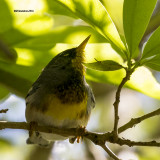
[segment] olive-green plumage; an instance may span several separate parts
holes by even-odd
[[[38,78],[32,86],[26,98],[26,118],[28,122],[34,121],[41,125],[48,125],[62,128],[85,127],[87,124],[91,111],[91,109],[95,107],[95,102],[93,94],[91,89],[85,80],[85,67],[83,66],[84,58],[84,49],[90,37],[89,35],[77,48],[68,49],[62,52],[55,56],[44,69]],[[49,142],[54,140],[65,139],[65,138],[57,135],[41,133],[34,133],[27,141],[27,143],[31,144],[35,143],[40,145],[47,146]]]

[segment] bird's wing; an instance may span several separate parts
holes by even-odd
[[[91,112],[91,108],[92,110],[95,106],[95,98],[92,90],[89,85],[85,86],[87,87],[88,97],[87,106],[87,110],[89,114]]]

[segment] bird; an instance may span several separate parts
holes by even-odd
[[[33,84],[28,93],[25,99],[26,101],[26,105],[25,116],[28,123],[36,122],[39,125],[43,125],[65,129],[66,128],[73,128],[86,127],[92,110],[95,106],[95,98],[93,92],[91,88],[87,83],[85,77],[85,68],[84,64],[85,58],[85,54],[84,50],[90,37],[90,35],[77,47],[65,50],[55,56],[47,65],[42,71],[37,79]],[[36,144],[42,146],[49,146],[52,142],[66,139],[69,137],[65,137],[55,134],[34,131],[27,140],[27,144]]]

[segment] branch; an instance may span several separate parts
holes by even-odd
[[[0,109],[0,113],[5,113],[10,109],[2,109],[1,111]]]
[[[134,118],[132,118],[129,122],[122,126],[118,129],[118,133],[120,133],[130,128],[131,128],[137,124],[141,122],[142,122],[142,121],[155,116],[160,115],[160,108],[154,111],[144,115],[140,117]]]
[[[90,140],[97,145],[99,145],[103,148],[106,142],[115,143],[121,145],[136,146],[134,145],[143,146],[155,146],[159,147],[160,145],[160,143],[156,142],[157,141],[143,142],[137,142],[124,139],[118,138],[116,142],[113,139],[113,134],[112,132],[102,133],[98,133],[90,132],[81,128],[76,128],[62,129],[49,126],[40,126],[36,125],[38,126],[32,128],[33,131],[45,132],[46,133],[58,134],[62,136],[68,137],[69,136],[81,136],[85,137]],[[19,129],[30,130],[30,124],[25,122],[12,122],[0,121],[0,130],[8,128],[15,129]]]
[[[118,112],[120,99],[120,95],[122,88],[126,82],[130,79],[130,77],[133,72],[134,71],[129,72],[131,71],[126,70],[126,75],[123,79],[118,87],[116,94],[115,101],[113,105],[114,105],[114,118],[115,116],[114,121],[114,127],[113,131],[114,139],[116,140],[118,137],[118,123],[119,119]]]
[[[32,129],[32,131],[38,131],[48,133],[52,133],[67,137],[70,136],[81,136],[85,137],[89,139],[94,143],[97,144],[103,148],[112,158],[116,160],[121,160],[106,146],[105,145],[105,138],[107,138],[108,140],[109,136],[108,135],[109,133],[102,134],[90,132],[87,131],[82,128],[78,128],[62,129],[57,128],[48,126],[41,126],[35,125],[31,127],[29,123],[23,122],[12,122],[0,121],[0,130],[7,128],[18,129],[23,129],[28,130]]]
[[[0,49],[4,55],[1,55],[5,57],[3,58],[7,58],[9,60],[14,60],[18,57],[17,56],[15,51],[10,49],[8,45],[6,44],[0,39]]]
[[[82,128],[78,128],[62,129],[49,126],[41,126],[35,125],[35,126],[31,128],[30,124],[25,122],[12,122],[0,121],[0,130],[7,128],[18,129],[23,129],[28,130],[32,129],[32,131],[36,131],[48,133],[57,134],[66,137],[73,136],[77,137],[80,136],[85,137],[90,140],[95,144],[100,146],[115,160],[121,160],[104,144],[107,142],[108,142],[121,145],[134,146],[151,146],[160,147],[160,143],[156,142],[157,141],[143,142],[138,142],[132,141],[125,139],[117,138],[117,139],[115,142],[113,132],[101,133],[96,133],[87,131]]]
[[[117,144],[122,145],[126,145],[131,147],[134,146],[149,146],[156,147],[160,147],[160,143],[155,141],[144,142],[140,142],[132,141],[127,139],[123,139],[119,138],[117,142]]]
[[[102,148],[107,152],[109,156],[113,158],[115,160],[120,160],[109,148],[105,145],[101,145]]]

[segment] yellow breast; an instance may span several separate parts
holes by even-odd
[[[87,112],[87,95],[82,102],[76,103],[62,103],[54,94],[46,96],[44,106],[45,104],[46,111],[45,109],[44,114],[50,116],[54,118],[52,119],[61,120],[66,120],[64,119],[72,120],[81,119],[85,117]]]

